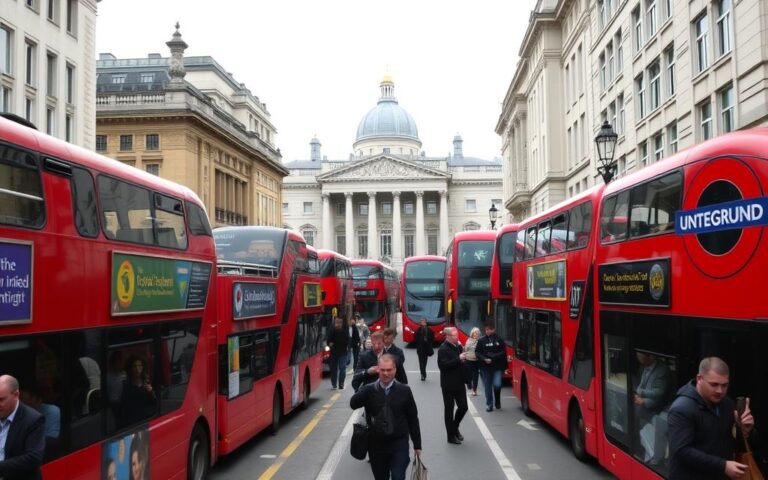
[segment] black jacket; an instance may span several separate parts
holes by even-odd
[[[45,448],[44,435],[44,416],[34,409],[19,402],[17,411],[8,433],[5,445],[5,460],[0,461],[0,477],[4,480],[41,480],[40,466],[42,462]]]
[[[375,382],[378,378],[378,374],[369,374],[368,371],[369,368],[378,364],[378,355],[371,349],[360,352],[358,359],[358,363],[355,368],[354,375],[352,381],[352,386],[356,391],[360,386]]]
[[[419,328],[415,334],[415,340],[417,353],[423,355],[432,355],[434,352],[434,332],[427,326],[423,326]]]
[[[410,434],[414,449],[421,449],[421,438],[417,407],[410,387],[395,381],[390,388],[390,394],[386,396],[378,381],[364,386],[350,398],[350,406],[354,409],[365,407],[366,418],[370,425],[380,412],[386,402],[388,402],[394,418],[394,429],[392,434],[387,436],[379,436],[375,428],[370,430],[370,439],[373,444],[392,444],[402,440],[407,444],[407,439]]]
[[[336,357],[340,357],[347,354],[350,340],[348,329],[345,325],[341,329],[331,328],[328,332],[326,342],[330,348],[330,354]]]
[[[360,335],[358,329],[355,324],[352,328],[352,334],[349,338],[349,348],[353,349],[360,350],[360,343],[361,345]],[[345,328],[348,333],[350,328],[348,325]]]
[[[494,334],[490,336],[483,336],[478,340],[475,352],[481,367],[490,369],[503,371],[507,369],[506,347],[504,341],[498,335]],[[491,364],[485,362],[485,359],[491,359]]]
[[[461,361],[459,356],[463,350],[460,344],[454,345],[445,340],[438,349],[438,367],[440,371],[440,385],[442,389],[454,391],[464,391],[467,376],[465,363]]]
[[[725,478],[725,462],[734,458],[734,441],[732,433],[735,405],[732,399],[726,397],[714,408],[710,408],[696,390],[694,381],[680,388],[669,412],[668,421],[669,448],[671,457],[670,462],[669,479],[674,480],[719,480]]]
[[[404,384],[408,384],[407,376],[404,365],[405,359],[404,351],[395,345],[393,343],[387,351],[386,346],[384,353],[389,354],[394,356],[398,359],[396,367],[396,374],[395,379],[399,382]]]

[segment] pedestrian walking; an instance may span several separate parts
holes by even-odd
[[[415,334],[415,341],[421,376],[421,380],[425,382],[427,374],[426,370],[428,358],[434,354],[434,332],[428,327],[426,318],[422,318],[420,322],[420,327]]]
[[[343,390],[347,365],[347,358],[350,339],[348,329],[344,328],[343,319],[339,317],[335,317],[333,327],[328,333],[326,344],[330,348],[329,355],[329,361],[332,390],[338,388]]]
[[[351,360],[354,369],[357,364],[361,345],[359,332],[356,324],[354,318],[350,318],[348,322],[349,342],[349,348],[347,360],[346,365],[348,366]]]
[[[485,327],[485,335],[478,340],[476,350],[476,355],[480,364],[480,372],[483,379],[486,401],[486,411],[492,411],[495,403],[496,410],[501,408],[500,399],[501,392],[502,372],[507,369],[506,349],[504,341],[496,334],[495,325],[489,322]]]
[[[749,399],[746,399],[743,412],[737,412],[735,403],[727,394],[729,383],[729,366],[719,357],[708,357],[701,360],[696,378],[679,389],[670,409],[668,417],[668,430],[671,459],[670,458],[669,480],[696,480],[721,479],[725,476],[732,479],[741,478],[747,471],[747,465],[734,461],[734,423],[740,427],[739,434],[748,439],[753,434],[754,420],[749,405]]]
[[[469,375],[468,386],[473,396],[477,396],[477,391],[480,368],[476,354],[476,349],[478,341],[481,335],[479,327],[473,327],[467,340],[464,350],[466,354],[466,364],[469,370]]]
[[[438,349],[438,365],[440,372],[440,382],[444,406],[444,419],[448,443],[461,444],[464,438],[459,430],[460,423],[467,411],[467,401],[465,389],[466,376],[465,365],[466,355],[458,341],[458,330],[454,327],[446,327],[444,331],[445,340]]]
[[[397,333],[395,329],[387,327],[383,331],[383,340],[384,346],[383,353],[393,355],[398,359],[396,379],[401,383],[408,384],[407,374],[406,374],[404,365],[405,359],[405,355],[403,350],[394,344]]]
[[[377,368],[378,379],[372,383],[361,387],[350,399],[351,409],[365,408],[366,421],[369,426],[369,440],[368,453],[374,480],[404,480],[406,471],[410,462],[409,451],[409,436],[413,444],[414,454],[420,457],[422,448],[417,406],[410,387],[395,380],[397,360],[394,355],[384,354],[378,359]]]
[[[371,343],[371,348],[361,353],[359,357],[358,364],[355,369],[352,385],[356,392],[362,386],[374,382],[378,377],[378,361],[383,352],[383,335],[381,331],[377,331],[372,333],[370,337]]]
[[[45,419],[43,415],[19,400],[20,393],[18,380],[10,375],[1,375],[0,380],[0,453],[4,453],[0,459],[0,477],[4,480],[41,480],[40,466],[44,457],[45,445],[44,435],[45,429]]]
[[[359,314],[355,314],[355,320],[358,330],[361,346],[361,350],[365,350],[369,348],[370,338],[371,332],[366,323]]]

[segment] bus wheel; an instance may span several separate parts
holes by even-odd
[[[187,465],[187,480],[204,480],[207,476],[210,463],[209,457],[210,453],[208,438],[204,428],[198,423],[194,428],[190,440],[189,445]]]
[[[270,432],[272,435],[276,435],[281,425],[282,419],[282,397],[278,386],[275,391],[273,396],[272,417],[272,422],[270,426]]]
[[[569,438],[572,450],[576,458],[581,461],[585,461],[588,457],[585,446],[585,427],[583,418],[578,407],[571,408],[571,413],[569,416]]]
[[[303,399],[301,405],[301,410],[306,410],[309,405],[309,399],[311,391],[310,390],[310,383],[309,372],[305,372],[305,375],[303,391]]]
[[[529,399],[528,389],[527,385],[527,381],[524,377],[521,383],[521,406],[523,413],[527,416],[532,416],[532,412],[530,408]]]

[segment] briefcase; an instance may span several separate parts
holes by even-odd
[[[364,460],[368,454],[369,430],[367,424],[361,423],[355,423],[353,426],[353,432],[351,437],[350,450],[350,454],[355,458],[359,460]]]

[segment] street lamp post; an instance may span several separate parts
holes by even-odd
[[[597,147],[599,164],[597,170],[606,184],[610,182],[615,175],[616,165],[614,161],[615,147],[618,136],[606,119],[601,127],[599,134],[595,138],[595,142]]]
[[[493,230],[495,229],[495,225],[498,217],[498,210],[495,205],[493,202],[489,210],[489,217],[492,231]]]

